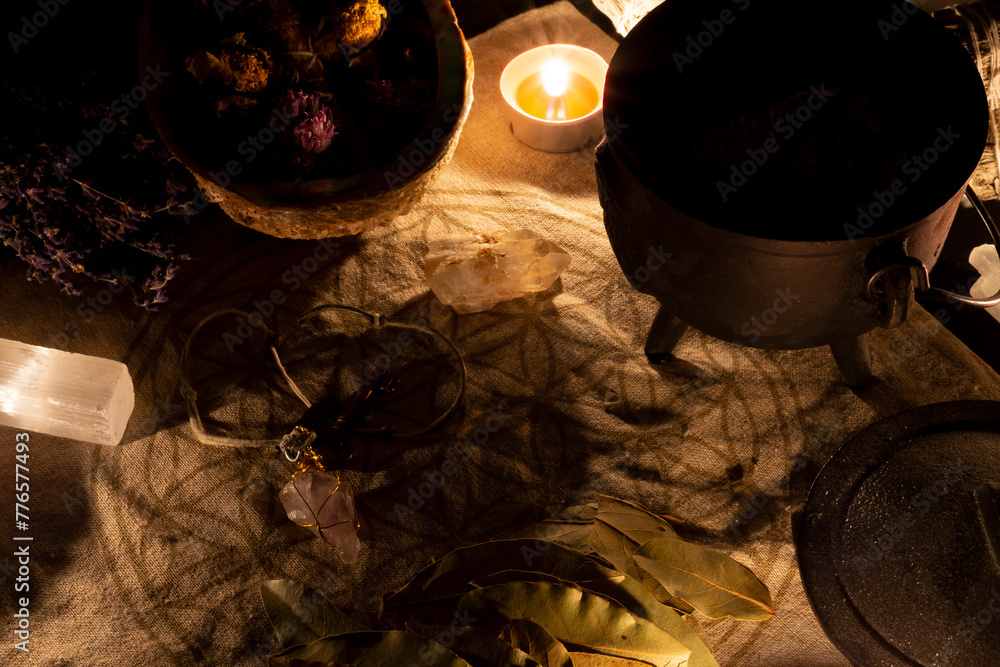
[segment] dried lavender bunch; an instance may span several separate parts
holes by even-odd
[[[13,114],[8,126],[17,129],[0,138],[0,240],[28,265],[27,278],[39,282],[54,281],[65,295],[81,295],[89,282],[109,283],[129,289],[135,304],[151,312],[168,300],[167,289],[182,262],[191,258],[176,247],[175,236],[196,211],[193,186],[181,164],[172,158],[161,143],[141,104],[108,95],[97,82],[96,71],[83,75],[77,88],[60,92],[27,85],[5,74],[2,78],[4,108]]]

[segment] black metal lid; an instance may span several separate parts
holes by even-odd
[[[802,516],[797,542],[798,561],[805,589],[819,621],[833,643],[854,665],[1000,665],[1000,511],[1000,402],[961,401],[928,405],[869,426],[844,445],[825,466],[813,484]]]

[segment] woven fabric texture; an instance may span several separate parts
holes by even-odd
[[[359,238],[314,242],[270,239],[207,212],[191,226],[198,259],[182,273],[173,300],[154,316],[136,312],[125,296],[60,297],[53,287],[25,283],[21,266],[11,261],[0,270],[0,333],[8,338],[124,361],[135,379],[137,406],[122,445],[101,447],[34,434],[31,440],[31,661],[17,662],[9,631],[0,662],[41,667],[260,665],[276,646],[260,602],[259,584],[274,577],[303,580],[364,623],[376,620],[382,594],[400,586],[429,560],[463,545],[511,535],[570,504],[595,501],[599,493],[615,495],[688,520],[678,530],[696,542],[725,551],[752,569],[771,588],[778,614],[766,623],[706,621],[706,630],[721,665],[786,667],[846,665],[824,635],[806,601],[795,561],[791,523],[821,462],[859,429],[905,409],[944,400],[1000,397],[1000,378],[919,307],[903,327],[870,334],[876,380],[859,391],[844,386],[827,349],[771,352],[731,345],[690,330],[680,342],[674,362],[652,368],[641,349],[657,304],[628,285],[616,262],[604,231],[595,183],[593,147],[561,156],[533,151],[515,140],[504,125],[497,82],[504,64],[527,48],[550,42],[580,43],[610,59],[617,44],[564,1],[517,17],[471,41],[476,70],[475,101],[453,160],[426,197],[410,214]],[[178,391],[180,351],[195,322],[222,307],[255,311],[280,335],[285,367],[307,395],[346,390],[368,366],[392,357],[402,381],[397,394],[372,405],[373,420],[415,425],[432,419],[455,395],[455,367],[446,352],[416,333],[406,340],[390,329],[364,333],[355,318],[323,317],[296,331],[295,314],[321,303],[346,303],[374,312],[426,319],[461,349],[468,367],[468,390],[462,410],[444,429],[413,443],[354,438],[355,456],[344,472],[357,491],[363,546],[358,565],[338,564],[331,549],[285,519],[277,495],[292,467],[273,452],[230,450],[201,445],[192,437]],[[436,302],[424,283],[422,259],[432,237],[465,232],[499,232],[522,228],[537,230],[572,254],[572,264],[549,291],[460,317]],[[303,411],[266,356],[264,335],[236,317],[219,319],[197,342],[191,373],[207,428],[236,437],[280,437]],[[11,609],[16,565],[6,553],[0,557],[4,609]],[[14,429],[0,427],[0,461],[14,469]],[[0,496],[13,507],[10,484]]]

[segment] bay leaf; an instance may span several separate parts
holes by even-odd
[[[427,602],[456,600],[468,591],[470,581],[501,572],[516,570],[534,571],[550,574],[564,581],[584,580],[616,576],[616,572],[588,555],[553,542],[523,538],[487,542],[455,550],[421,570],[400,590],[385,596],[383,613],[393,613],[407,616],[413,606],[426,606]]]
[[[619,571],[638,580],[642,579],[642,572],[634,562],[633,554],[641,544],[629,538],[625,533],[604,522],[594,522],[589,540],[590,545],[595,549],[596,553],[606,559]]]
[[[573,583],[583,589],[612,600],[635,615],[655,623],[681,641],[692,652],[685,667],[719,667],[705,641],[679,614],[685,613],[655,599],[642,583],[617,572],[613,577],[597,578]],[[479,588],[518,581],[531,582],[546,582],[564,585],[574,585],[549,575],[535,572],[507,571],[473,581],[472,585]]]
[[[684,617],[684,619],[701,642],[707,647],[711,642],[700,619],[697,615],[692,614]],[[692,656],[695,655],[693,651]]]
[[[531,621],[524,619],[515,619],[504,627],[502,637],[506,642],[530,655],[541,667],[575,667],[565,646],[543,627]]]
[[[600,653],[646,661],[658,667],[666,667],[689,655],[690,651],[676,638],[652,622],[634,616],[625,609],[605,598],[577,587],[545,583],[516,582],[472,590],[464,596],[459,605],[460,614],[478,615],[476,625],[505,625],[508,620],[526,619],[538,624],[569,648],[573,645],[582,646]]]
[[[629,659],[598,654],[574,652],[569,653],[575,667],[648,667],[648,663]]]
[[[343,614],[317,591],[293,580],[270,580],[261,583],[261,596],[266,614],[282,646],[289,646],[308,643],[319,638],[349,632],[367,631],[368,628]]]
[[[694,607],[674,595],[654,578],[638,567],[633,558],[634,551],[648,539],[677,535],[666,521],[645,510],[614,498],[600,496],[600,506],[605,512],[600,512],[594,522],[589,542],[598,555],[609,561],[616,569],[641,582],[657,600],[668,604],[685,613],[693,613]]]
[[[626,576],[614,570],[605,570],[605,573],[596,572],[592,574],[588,573],[581,576],[575,581],[569,582],[548,573],[510,570],[485,576],[469,582],[471,586],[479,588],[518,581],[531,582],[546,582],[566,585],[572,583],[586,589],[592,588],[591,582],[620,582]]]
[[[474,667],[539,667],[539,663],[528,654],[501,638],[472,627],[458,627],[447,625],[429,625],[410,622],[406,624],[407,629],[421,637],[435,641],[444,646]]]
[[[593,520],[587,520],[561,521],[552,519],[540,522],[518,533],[515,537],[545,540],[559,543],[585,553],[594,553],[589,541]]]
[[[559,518],[563,520],[578,520],[591,521],[596,517],[598,510],[598,503],[589,503],[567,507],[561,512]]]
[[[651,539],[666,537],[676,537],[676,533],[669,522],[637,503],[608,496],[600,495],[598,505],[598,512],[594,520],[608,524],[638,543],[643,543]]]
[[[630,611],[634,615],[654,623],[675,637],[690,650],[685,667],[719,667],[711,651],[700,636],[681,616],[677,610],[655,599],[642,583],[627,577],[619,581],[608,580],[589,584],[588,589],[612,600]]]
[[[302,645],[291,647],[269,658],[269,665],[287,667],[295,660],[347,664],[357,667],[410,667],[414,664],[426,664],[438,667],[472,667],[467,662],[437,643],[406,632],[392,631],[388,632],[364,632],[350,633],[324,638]]]
[[[651,540],[634,551],[635,563],[674,595],[688,602],[704,615],[713,618],[732,616],[739,620],[765,620],[774,614],[773,602],[766,586],[746,567],[724,554],[677,539],[663,538]]]

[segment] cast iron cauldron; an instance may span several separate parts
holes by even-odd
[[[646,354],[654,363],[668,356],[688,325],[726,341],[767,349],[795,349],[830,345],[846,383],[858,386],[872,377],[864,334],[878,326],[889,328],[904,322],[916,291],[979,306],[1000,304],[1000,295],[981,301],[928,286],[928,273],[939,255],[963,195],[968,194],[1000,246],[1000,233],[967,185],[985,146],[988,108],[979,72],[962,45],[931,17],[907,3],[876,0],[829,7],[783,0],[668,0],[645,17],[623,41],[609,67],[604,98],[605,140],[598,148],[596,166],[606,228],[619,264],[634,286],[662,302],[646,343]],[[710,140],[726,149],[734,142],[747,151],[712,178],[695,168],[698,147]],[[797,168],[815,140],[838,142],[825,156],[846,154],[837,168],[824,163]],[[770,130],[768,143],[755,144],[735,135],[756,123]],[[792,131],[776,132],[775,102],[786,100],[780,112],[793,112]],[[773,184],[790,175],[800,184],[776,196]],[[824,110],[825,99],[846,96],[838,112]],[[837,114],[867,122],[839,123]]]

